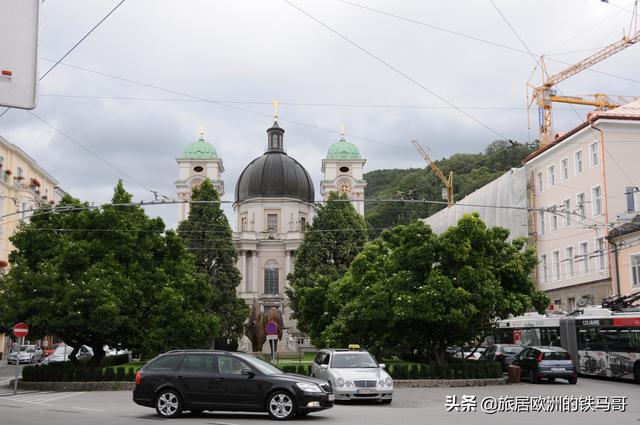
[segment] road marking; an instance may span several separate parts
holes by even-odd
[[[42,403],[46,403],[54,401],[72,397],[84,394],[84,392],[75,392],[69,394],[58,397],[56,397],[45,399],[42,400]]]
[[[81,412],[74,411],[70,410],[54,409],[47,409],[47,411],[58,412],[70,413],[81,414]]]
[[[79,407],[71,407],[72,409],[83,410],[98,412],[105,412],[104,410],[98,409],[89,408]]]

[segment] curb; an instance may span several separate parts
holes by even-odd
[[[133,391],[135,387],[135,382],[126,381],[124,382],[111,381],[97,382],[25,382],[19,379],[18,384],[18,388],[22,390],[39,391],[62,391],[66,392],[105,391]],[[10,387],[13,388],[13,380],[11,380]]]
[[[39,391],[67,391],[71,392],[86,391],[133,391],[135,387],[135,382],[119,382],[115,381],[111,382],[25,382],[19,379],[18,388],[22,390]],[[441,387],[459,387],[482,386],[507,385],[508,381],[507,377],[502,378],[486,379],[441,379],[407,380],[394,380],[394,387],[399,388],[418,388]],[[13,379],[10,383],[10,387],[13,388]]]
[[[407,380],[394,380],[394,387],[399,388],[416,388],[439,387],[458,387],[481,386],[508,385],[508,379],[505,377],[500,378],[482,379],[429,379]]]

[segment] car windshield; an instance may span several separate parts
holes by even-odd
[[[283,374],[282,370],[281,370],[267,362],[266,362],[261,359],[248,355],[238,355],[241,359],[245,361],[257,369],[262,373],[266,375],[270,375]]]
[[[504,353],[513,354],[517,354],[523,350],[523,347],[517,346],[505,346],[501,349]]]
[[[370,354],[366,353],[335,353],[331,365],[332,368],[377,368],[378,366],[377,362],[373,358]]]

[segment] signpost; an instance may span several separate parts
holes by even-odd
[[[16,367],[14,385],[14,394],[17,394],[18,390],[17,387],[19,375],[20,353],[20,342],[21,338],[24,343],[24,338],[29,334],[29,328],[27,324],[21,322],[15,325],[13,329],[13,333],[17,340],[16,345],[17,343],[16,350]]]
[[[271,362],[275,364],[275,358],[277,346],[278,332],[278,327],[277,323],[273,321],[269,321],[265,328],[271,351]]]

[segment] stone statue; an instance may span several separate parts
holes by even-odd
[[[268,322],[272,321],[276,323],[278,327],[278,340],[281,340],[284,328],[284,323],[282,314],[279,309],[273,308],[265,314],[261,309],[259,304],[256,298],[254,298],[250,312],[249,318],[245,324],[245,335],[251,343],[251,348],[253,352],[257,352],[261,351],[263,346],[266,341],[267,337],[265,328]]]
[[[240,352],[251,352],[252,348],[250,339],[245,335],[243,335],[238,341],[238,346],[237,351]]]

